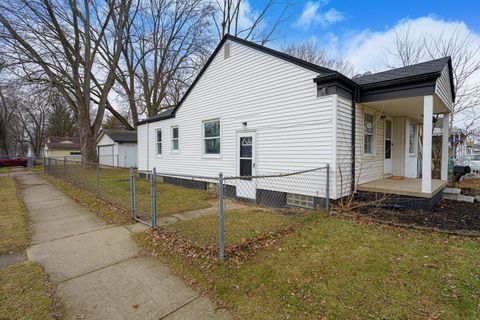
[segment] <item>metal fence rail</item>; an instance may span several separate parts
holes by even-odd
[[[225,256],[225,244],[227,240],[234,241],[241,240],[242,235],[234,234],[224,222],[230,216],[241,215],[255,210],[270,213],[288,208],[299,208],[303,210],[329,210],[330,195],[329,184],[330,176],[329,165],[311,169],[292,171],[278,170],[254,176],[225,176],[221,173],[215,176],[190,175],[160,172],[155,169],[141,172],[132,168],[122,168],[79,161],[80,160],[45,158],[45,173],[72,184],[130,213],[132,219],[156,228],[159,224],[163,225],[176,221],[189,221],[197,223],[194,228],[202,232],[218,243],[218,255],[222,261]]]

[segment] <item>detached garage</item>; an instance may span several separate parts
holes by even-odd
[[[108,129],[102,129],[97,138],[97,150],[99,158],[99,163],[105,165],[123,167],[137,167],[136,158],[137,160],[137,132],[135,131]]]

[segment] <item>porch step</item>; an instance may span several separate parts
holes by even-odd
[[[447,199],[450,200],[468,202],[473,203],[475,200],[475,198],[471,196],[467,196],[459,194],[445,194],[444,192],[443,197],[443,199]]]
[[[461,191],[461,189],[459,188],[452,188],[446,187],[443,192],[445,194],[450,194],[459,195]]]

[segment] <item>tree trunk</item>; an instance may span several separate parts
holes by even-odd
[[[78,108],[77,122],[79,131],[80,145],[82,156],[82,161],[91,162],[97,162],[98,160],[96,150],[96,132],[94,132],[90,124],[90,116],[86,107],[79,105]]]

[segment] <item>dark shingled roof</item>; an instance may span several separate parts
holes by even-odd
[[[124,130],[110,129],[102,129],[103,132],[113,140],[120,143],[127,142],[137,142],[137,132],[135,131]]]
[[[316,65],[286,54],[231,35],[225,35],[193,82],[177,105],[154,116],[148,118],[137,123],[139,125],[171,118],[174,118],[177,111],[210,64],[225,42],[229,40],[245,45],[299,66],[318,73],[314,81],[318,83],[330,82],[343,83],[347,88],[351,88],[360,93],[367,92],[378,89],[391,88],[401,85],[435,80],[440,77],[444,67],[448,64],[450,71],[452,75],[451,57],[447,57],[421,63],[409,66],[357,77],[351,79],[344,75],[336,71]],[[452,77],[450,77],[452,96],[453,100],[455,98],[453,90],[454,86]]]
[[[52,136],[47,138],[47,140],[46,144],[48,149],[53,150],[79,150],[80,148],[80,142],[79,138],[73,137],[62,137]],[[67,141],[69,142],[64,142]]]
[[[161,112],[156,115],[152,116],[147,119],[139,121],[138,124],[143,124],[149,122],[153,122],[170,118],[174,117],[174,115],[175,107],[168,109]]]
[[[363,87],[381,83],[385,84],[402,79],[428,75],[436,75],[442,71],[449,61],[451,57],[442,58],[417,64],[385,71],[362,76],[351,79]]]

